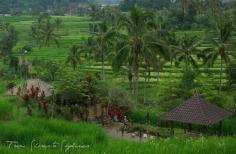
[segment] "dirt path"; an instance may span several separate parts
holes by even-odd
[[[144,142],[142,141],[147,141],[147,139],[141,138],[136,135],[132,133],[130,133],[124,132],[123,136],[122,137],[121,127],[124,125],[121,123],[114,123],[116,124],[111,124],[113,125],[109,126],[104,127],[108,135],[114,138],[123,139],[129,140],[131,141],[135,141],[140,142],[138,141]]]

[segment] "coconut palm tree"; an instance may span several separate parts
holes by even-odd
[[[72,66],[74,71],[75,69],[76,71],[77,65],[81,63],[80,54],[81,54],[80,52],[80,48],[78,46],[74,45],[73,45],[70,50],[70,51],[66,60],[66,63],[70,63]]]
[[[156,37],[155,37],[149,33],[148,32],[148,24],[151,19],[152,21],[153,14],[150,13],[139,7],[135,6],[130,11],[128,15],[126,16],[121,17],[120,24],[123,29],[125,29],[126,33],[121,34],[123,39],[122,43],[120,43],[120,47],[118,51],[116,51],[116,54],[113,60],[113,66],[122,66],[123,64],[127,64],[128,61],[131,61],[131,65],[133,77],[133,92],[135,96],[137,102],[138,96],[138,91],[139,73],[139,69],[140,65],[143,61],[142,60],[148,61],[152,66],[155,66],[155,62],[157,61],[157,57],[156,55],[159,50],[160,52],[160,49],[164,49],[164,42],[158,41],[157,42]]]
[[[109,28],[107,24],[104,22],[97,24],[95,31],[92,33],[94,42],[97,49],[95,55],[101,60],[102,64],[102,73],[103,79],[105,74],[104,72],[104,68],[105,56],[109,51],[111,49],[112,41],[116,35],[116,31],[112,28]]]
[[[176,35],[175,32],[171,31],[168,31],[165,36],[166,36],[166,39],[165,40],[170,49],[170,55],[171,67],[173,63],[173,61],[177,60],[176,59],[176,53],[175,53],[177,48],[179,44],[179,40]]]
[[[31,34],[32,36],[37,42],[41,47],[43,45],[48,47],[52,44],[50,43],[54,43],[58,46],[59,46],[59,42],[58,40],[60,36],[54,31],[56,31],[56,27],[55,23],[51,21],[51,18],[45,18],[47,19],[42,19],[38,21],[33,23],[31,27]]]
[[[179,0],[178,2],[181,6],[183,13],[185,16],[187,14],[187,10],[189,7],[189,6],[192,2],[192,0]]]
[[[233,29],[232,23],[231,21],[227,21],[222,18],[221,18],[217,21],[216,26],[216,32],[217,38],[211,37],[211,41],[213,46],[214,47],[209,50],[210,52],[207,54],[206,59],[206,60],[208,67],[213,67],[214,63],[220,58],[220,82],[219,91],[221,91],[222,87],[222,79],[223,67],[223,63],[227,64],[230,60],[230,56],[229,49],[231,45],[231,44],[230,40],[232,35]]]
[[[63,22],[61,18],[56,18],[55,21],[55,23],[57,31],[58,31],[61,26]]]
[[[220,8],[221,3],[220,0],[207,0],[207,4],[208,6],[211,10],[212,15],[213,15],[218,12],[218,11]]]
[[[204,10],[206,5],[204,4],[206,4],[205,0],[197,0],[193,1],[194,3],[195,9],[196,7],[197,13],[198,15],[202,14]]]
[[[45,23],[46,24],[41,25],[39,31],[39,37],[41,41],[42,44],[48,47],[49,47],[52,42],[54,42],[58,47],[59,45],[59,40],[58,42],[59,36],[56,32],[55,33],[56,28],[55,24],[49,19],[47,19]]]
[[[186,34],[180,38],[179,42],[179,46],[177,47],[175,47],[175,53],[174,57],[176,57],[176,63],[179,64],[179,62],[183,62],[184,64],[185,71],[189,70],[190,66],[192,66],[196,68],[198,67],[197,61],[194,57],[195,54],[195,56],[197,55],[201,52],[200,51],[197,47],[199,47],[200,43],[199,38],[195,36],[190,36]]]
[[[160,40],[164,40],[167,46],[171,47],[172,44],[168,44],[169,38],[170,30],[165,26],[167,25],[165,19],[161,16],[157,16],[159,17],[153,18],[155,19],[151,21],[150,20],[149,25],[151,29],[151,32],[148,32],[152,35],[157,39]],[[161,70],[164,65],[163,61],[169,60],[170,57],[171,59],[171,53],[169,52],[158,52],[163,50],[157,50],[157,61],[154,67],[154,70],[157,71],[157,85],[159,82],[159,75]],[[150,76],[150,69],[147,70],[149,70],[149,75],[147,76]],[[168,48],[170,49],[172,48]]]

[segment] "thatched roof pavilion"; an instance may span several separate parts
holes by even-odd
[[[197,96],[193,96],[184,103],[171,111],[160,117],[161,120],[168,121],[172,121],[184,123],[191,125],[192,124],[209,126],[223,121],[224,119],[229,117],[233,115],[234,114],[226,110],[208,102],[201,97],[196,95]]]

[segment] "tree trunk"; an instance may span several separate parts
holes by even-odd
[[[134,91],[134,94],[136,102],[138,102],[138,89],[139,85],[138,87],[139,82],[138,84],[139,78],[139,71],[138,62],[137,59],[134,63],[134,69],[133,67],[134,71],[134,89],[133,87]]]
[[[138,84],[139,80],[139,69],[137,66],[135,73],[135,86],[134,90],[136,102],[138,102],[138,98],[139,88],[139,82]]]
[[[75,72],[76,68],[76,64],[73,64],[73,69]]]
[[[150,82],[151,75],[151,71],[149,66],[148,68],[148,82]]]
[[[219,135],[222,136],[223,134],[223,122],[221,121],[219,125]]]
[[[157,71],[157,85],[159,85],[159,80],[160,82],[159,78],[160,80],[160,73],[161,72]]]
[[[147,73],[145,68],[144,73],[144,79],[145,77],[144,84],[144,104],[146,104],[146,90],[147,86],[146,88],[147,80]]]
[[[103,49],[101,50],[102,58],[102,79],[104,79],[104,74],[105,76],[104,69],[104,56]]]
[[[128,77],[129,83],[129,87],[132,93],[132,86],[133,76],[132,71],[129,67]]]
[[[223,64],[222,55],[220,58],[221,64],[220,77],[220,83],[219,88],[219,92],[221,92],[222,88],[222,78],[223,68]]]

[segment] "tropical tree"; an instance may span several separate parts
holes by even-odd
[[[74,71],[75,70],[76,70],[78,64],[82,63],[81,62],[80,53],[81,55],[80,49],[81,48],[75,45],[73,45],[70,50],[70,51],[66,60],[66,63],[70,63],[72,66]]]
[[[121,11],[119,9],[110,7],[106,7],[108,8],[101,9],[97,14],[99,14],[100,20],[102,20],[108,24],[109,26],[116,27],[118,24],[119,18],[121,15]]]
[[[208,6],[211,10],[212,15],[213,15],[219,11],[221,3],[220,0],[207,0],[207,4]]]
[[[190,36],[186,34],[180,38],[179,42],[179,46],[174,48],[176,49],[174,57],[176,57],[176,64],[180,64],[178,63],[183,62],[184,64],[185,71],[188,71],[191,65],[192,66],[196,68],[198,67],[198,66],[196,58],[194,58],[194,54],[196,57],[200,52],[200,50],[196,47],[199,47],[200,43],[199,38],[195,36]]]
[[[52,44],[50,43],[54,43],[58,46],[59,46],[59,42],[58,40],[60,36],[55,32],[56,30],[56,25],[51,19],[51,18],[45,18],[38,20],[39,21],[33,23],[31,27],[31,34],[34,39],[36,39],[37,43],[39,43],[41,47],[41,45],[43,45],[48,47]]]
[[[107,54],[111,49],[112,44],[112,40],[114,39],[116,35],[116,31],[112,28],[109,28],[107,24],[104,22],[101,23],[97,24],[96,27],[95,31],[91,34],[93,34],[93,38],[95,45],[97,48],[95,55],[101,60],[102,64],[102,73],[103,79],[105,74],[104,71],[104,65],[106,52]]]
[[[0,39],[0,54],[5,55],[11,54],[9,53],[11,52],[13,48],[16,44],[18,40],[18,32],[16,31],[14,26],[13,25],[5,24],[4,29],[3,29],[6,34],[5,35],[1,41]]]
[[[50,20],[46,20],[46,23],[41,26],[40,31],[41,34],[40,39],[41,39],[43,44],[48,47],[50,46],[51,42],[53,42],[58,46],[59,46],[59,42],[58,41],[59,35],[55,33],[55,24]]]
[[[187,10],[191,3],[193,3],[192,0],[180,0],[180,2],[184,16],[185,15],[187,14]]]
[[[216,34],[217,35],[216,39],[215,37],[211,37],[210,41],[212,42],[213,48],[209,49],[209,52],[206,56],[206,60],[208,67],[213,67],[214,63],[220,58],[220,82],[219,91],[221,91],[222,87],[222,81],[223,67],[223,63],[228,64],[228,63],[230,60],[230,55],[229,50],[231,46],[231,44],[230,40],[232,36],[233,29],[232,22],[226,20],[222,18],[224,17],[219,17],[217,21],[216,22],[216,29],[214,35]]]
[[[178,48],[179,44],[179,37],[178,39],[174,31],[168,31],[165,36],[166,36],[166,39],[165,40],[170,49],[170,54],[169,57],[170,55],[171,66],[173,63],[176,59],[176,53],[175,53]]]
[[[57,31],[58,31],[61,26],[63,22],[61,18],[56,18],[55,23]]]
[[[194,3],[195,9],[196,7],[197,13],[198,15],[202,14],[205,9],[206,4],[205,0],[195,0]]]
[[[151,20],[149,24],[151,29],[151,32],[148,32],[154,37],[159,40],[164,40],[167,46],[168,45],[169,45],[170,48],[172,44],[171,44],[167,44],[171,42],[168,42],[170,31],[167,27],[167,21],[161,16],[159,16]],[[167,52],[163,50],[158,49],[156,52],[157,52],[157,60],[155,66],[152,66],[157,73],[157,83],[159,83],[159,75],[162,68],[164,66],[165,60],[169,60],[169,58],[171,58],[170,52]],[[148,73],[148,80],[150,76],[150,69],[151,68],[147,67]],[[150,64],[148,64],[148,62],[145,63],[149,65],[145,65],[148,66],[150,66]],[[155,51],[155,47],[153,50]]]
[[[130,62],[132,70],[133,78],[133,92],[135,96],[137,101],[138,97],[138,93],[139,71],[139,67],[143,60],[147,61],[152,65],[150,66],[155,66],[155,62],[157,61],[157,57],[156,55],[159,50],[164,48],[164,43],[160,41],[157,41],[155,37],[149,33],[147,33],[148,31],[148,24],[151,19],[152,21],[153,14],[144,10],[144,9],[134,6],[130,11],[128,15],[129,16],[123,16],[120,22],[121,26],[128,32],[121,34],[123,39],[124,40],[120,43],[120,47],[118,51],[116,51],[116,54],[113,60],[113,67],[122,66],[123,64],[127,64],[127,62]],[[155,49],[157,50],[152,50]]]

